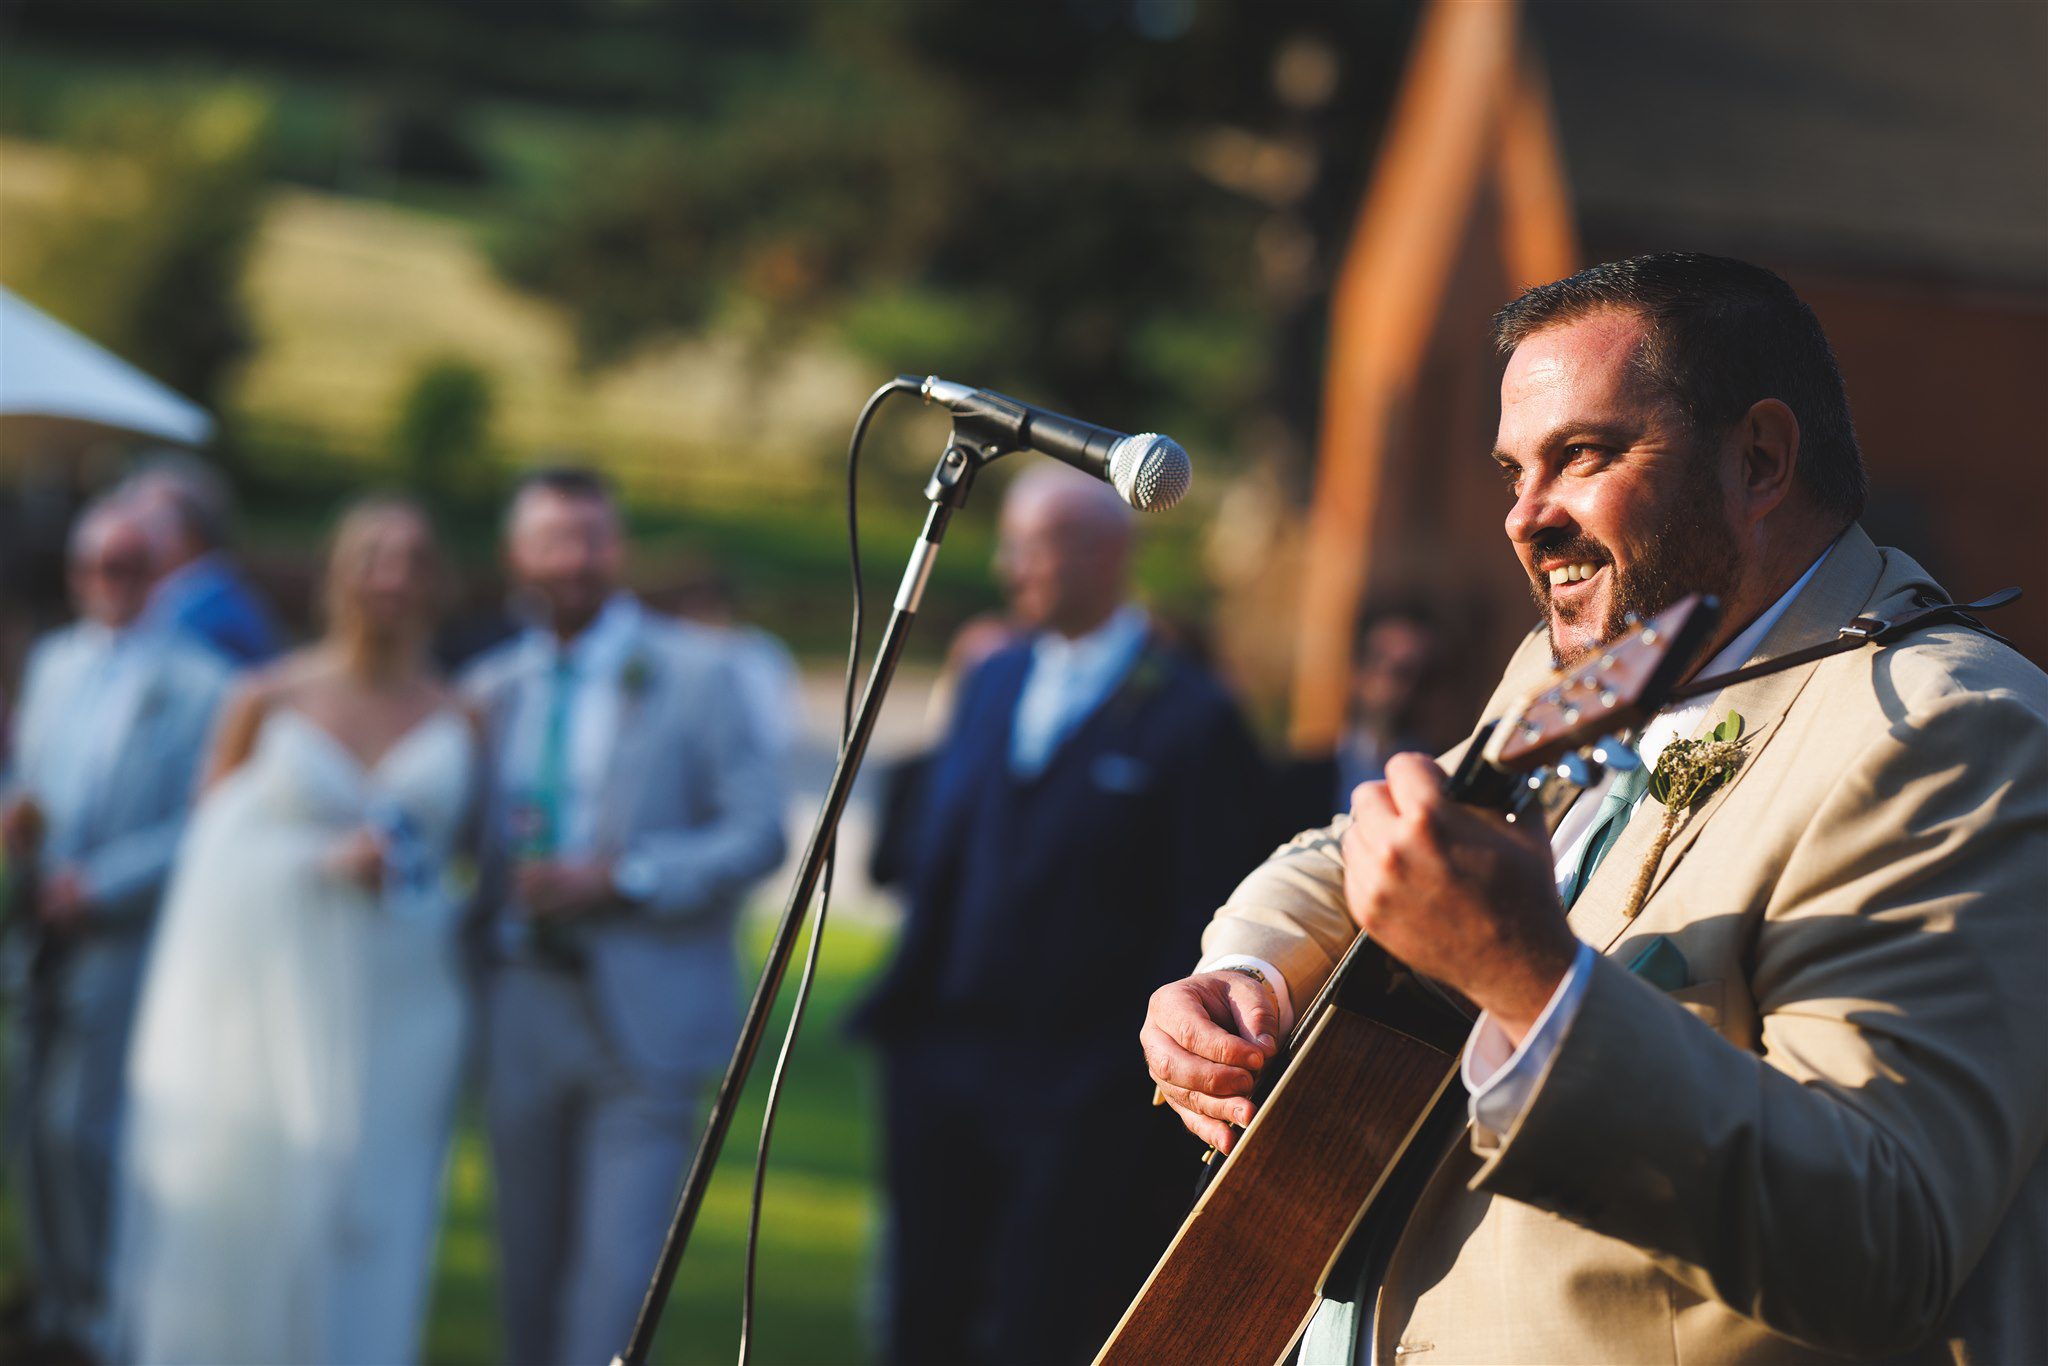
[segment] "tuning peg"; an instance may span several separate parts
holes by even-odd
[[[1590,758],[1599,765],[1622,772],[1632,771],[1642,767],[1642,758],[1632,747],[1616,739],[1610,738],[1598,742],[1590,752]]]
[[[1581,789],[1589,788],[1595,785],[1603,775],[1603,770],[1599,763],[1577,752],[1573,752],[1564,756],[1555,766],[1559,777]]]

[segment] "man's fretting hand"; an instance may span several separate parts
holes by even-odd
[[[1255,1075],[1277,1051],[1279,1024],[1272,989],[1249,974],[1232,971],[1205,972],[1163,986],[1153,993],[1139,1038],[1152,1076],[1165,1099],[1192,1134],[1227,1154],[1237,1138],[1230,1125],[1247,1125],[1252,1118]]]
[[[1353,793],[1352,822],[1341,839],[1345,894],[1352,920],[1382,948],[1417,972],[1449,985],[1486,1010],[1518,1044],[1535,1022],[1570,967],[1578,947],[1555,895],[1551,849],[1540,827],[1520,827],[1451,799],[1443,771],[1425,755],[1404,752],[1388,760],[1385,781],[1362,784]]]

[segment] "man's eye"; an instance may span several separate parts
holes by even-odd
[[[1579,464],[1590,462],[1604,462],[1610,453],[1607,448],[1585,443],[1578,443],[1566,447],[1564,453],[1568,463]]]

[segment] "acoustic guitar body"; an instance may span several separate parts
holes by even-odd
[[[1144,1366],[1197,1361],[1225,1366],[1268,1366],[1284,1357],[1314,1311],[1319,1289],[1362,1214],[1406,1153],[1432,1164],[1439,1154],[1414,1144],[1455,1080],[1458,1054],[1471,1023],[1377,950],[1360,945],[1336,999],[1325,1005],[1293,1051],[1285,1071],[1192,1211],[1097,1359],[1097,1366]]]

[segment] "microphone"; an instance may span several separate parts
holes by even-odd
[[[1155,433],[1129,435],[1031,406],[1000,394],[928,376],[919,388],[926,400],[944,405],[956,415],[956,426],[965,426],[978,440],[993,435],[1006,450],[1035,449],[1106,482],[1132,507],[1145,512],[1170,509],[1185,495],[1193,478],[1188,453],[1170,437]]]

